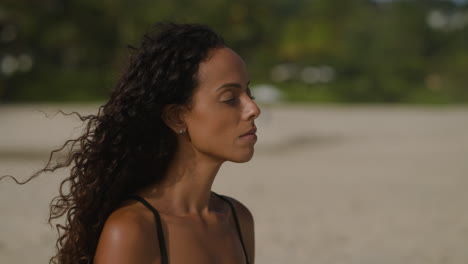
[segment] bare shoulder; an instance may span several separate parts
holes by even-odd
[[[243,239],[246,247],[247,253],[249,259],[249,263],[254,263],[255,251],[255,244],[254,223],[254,219],[252,214],[248,207],[236,199],[228,196],[224,196],[233,203],[236,213],[238,217],[241,229]]]
[[[99,240],[96,252],[95,263],[100,264],[113,263],[117,264],[136,263],[155,263],[155,260],[159,258],[159,253],[156,249],[158,245],[156,239],[156,231],[154,221],[148,213],[141,207],[137,204],[132,204],[118,209],[112,213],[106,221]]]
[[[253,224],[253,216],[251,212],[248,208],[248,207],[238,200],[234,198],[229,196],[223,195],[225,197],[229,200],[231,201],[235,208],[237,214],[240,220],[244,222]]]

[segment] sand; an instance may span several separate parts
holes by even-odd
[[[378,105],[344,106],[335,105],[293,106],[263,106],[263,112],[257,123],[259,140],[253,160],[244,164],[227,163],[222,168],[214,184],[214,191],[235,197],[249,207],[254,215],[256,227],[256,263],[385,264],[389,263],[442,264],[468,263],[468,107],[455,106],[447,107],[384,106]],[[57,193],[58,184],[68,171],[64,170],[53,174],[44,175],[23,186],[18,186],[9,180],[0,182],[0,263],[47,263],[49,257],[54,254],[55,231],[46,224],[50,199]],[[76,118],[57,116],[49,120],[38,109],[52,115],[56,109],[92,113],[97,109],[97,105],[21,105],[17,106],[0,106],[0,175],[13,174],[22,178],[44,165],[50,151],[66,139],[81,132]]]

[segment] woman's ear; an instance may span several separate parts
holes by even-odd
[[[186,131],[186,126],[185,122],[183,118],[184,110],[183,106],[178,104],[168,104],[164,106],[163,107],[162,112],[162,116],[161,116],[164,123],[169,127],[177,134],[181,134]]]

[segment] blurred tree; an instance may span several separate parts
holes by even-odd
[[[230,46],[244,57],[249,67],[253,81],[272,82],[271,71],[274,66],[283,63],[294,64],[298,71],[288,81],[275,83],[300,100],[337,100],[347,102],[468,102],[467,82],[468,42],[468,3],[464,1],[429,1],[313,0],[193,0],[153,1],[137,0],[103,1],[81,0],[4,0],[0,5],[0,102],[31,101],[83,101],[104,99],[115,82],[120,69],[127,59],[126,45],[137,45],[140,37],[156,21],[190,22],[208,24],[224,36]],[[329,82],[313,83],[304,81],[299,74],[305,69],[325,65],[336,72]]]

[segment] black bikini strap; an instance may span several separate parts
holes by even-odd
[[[238,218],[236,213],[235,208],[233,204],[229,199],[222,195],[216,194],[218,193],[212,192],[216,195],[228,203],[231,209],[235,222],[235,223],[240,240],[244,253],[246,261],[247,264],[249,264],[249,262],[246,249],[244,243],[240,226]]]
[[[148,202],[143,198],[139,196],[135,195],[132,195],[127,198],[132,199],[138,201],[144,205],[146,207],[153,213],[156,220],[157,236],[158,234],[159,245],[161,257],[161,264],[168,264],[168,258],[166,246],[164,236],[163,230],[162,228],[160,216],[157,210]]]

